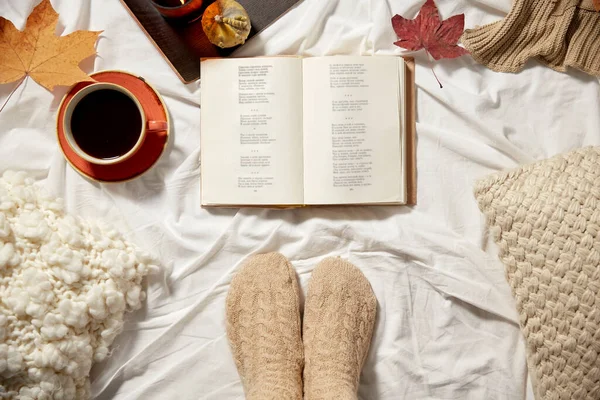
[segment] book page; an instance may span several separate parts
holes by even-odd
[[[367,57],[337,56],[333,57],[308,58],[303,61],[304,88],[304,169],[305,204],[400,203],[406,202],[401,144],[404,127],[401,107],[404,90],[403,85],[404,69],[399,57]]]
[[[279,58],[218,59],[202,61],[201,66],[201,143],[202,205],[258,205],[303,204],[302,104],[302,62],[300,58],[283,57]]]

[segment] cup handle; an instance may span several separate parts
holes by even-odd
[[[168,123],[165,121],[160,121],[150,120],[148,121],[147,122],[147,130],[150,131],[166,131],[168,128]]]

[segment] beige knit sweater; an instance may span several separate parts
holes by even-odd
[[[534,58],[554,69],[563,72],[569,67],[573,67],[595,76],[600,76],[600,13],[595,11],[592,0],[514,0],[513,6],[506,18],[500,21],[465,31],[461,38],[461,42],[472,55],[475,60],[493,70],[500,72],[519,72],[529,58]]]

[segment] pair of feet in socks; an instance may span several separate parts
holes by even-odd
[[[294,269],[286,258],[277,252],[251,256],[233,279],[227,298],[227,333],[234,358],[248,400],[295,400],[304,398],[308,400],[356,400],[360,373],[368,352],[376,315],[376,299],[369,283],[361,271],[350,263],[339,258],[328,258],[319,263],[313,272],[305,302],[303,323],[300,314],[300,292]]]

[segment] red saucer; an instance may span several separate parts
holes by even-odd
[[[148,170],[158,161],[168,142],[169,131],[149,132],[141,147],[133,156],[115,165],[99,165],[91,163],[78,156],[68,145],[63,128],[63,116],[69,100],[80,90],[94,82],[81,82],[74,85],[65,96],[60,104],[57,116],[57,136],[60,147],[66,159],[74,169],[87,178],[102,182],[120,182],[130,180],[139,176]],[[170,126],[168,111],[157,91],[142,78],[122,71],[107,70],[89,75],[99,82],[107,82],[117,84],[129,90],[140,102],[145,112],[147,120],[167,121],[167,126]]]

